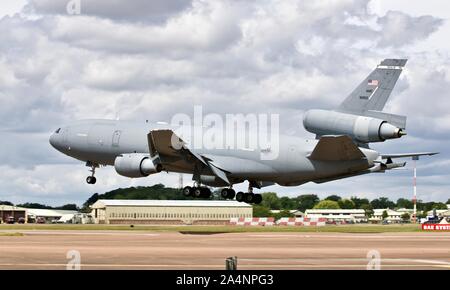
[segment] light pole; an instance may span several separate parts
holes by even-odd
[[[412,157],[413,163],[413,205],[413,214],[412,219],[413,223],[417,223],[417,189],[416,182],[417,176],[416,161],[419,160],[419,156],[414,156]]]

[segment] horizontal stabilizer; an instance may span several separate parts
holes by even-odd
[[[402,158],[411,157],[426,156],[430,156],[435,155],[440,153],[438,152],[421,152],[417,153],[408,153],[390,154],[380,154],[380,155],[382,159],[395,158]]]
[[[352,142],[351,138],[345,135],[333,136],[326,135],[321,137],[319,141],[313,151],[308,157],[313,160],[330,161],[341,161],[356,160],[361,159],[366,157],[360,150],[355,143]]]
[[[387,113],[379,111],[369,110],[364,113],[364,116],[372,117],[386,121],[391,124],[397,127],[402,129],[406,129],[406,123],[407,117],[405,116]]]

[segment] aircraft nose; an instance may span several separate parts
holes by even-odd
[[[62,129],[60,128],[55,131],[55,132],[51,134],[49,138],[49,142],[51,145],[53,147],[59,151],[61,151],[64,145],[62,141],[63,141],[62,134]]]
[[[56,137],[54,132],[53,135],[52,133],[49,139],[49,143],[52,144],[50,145],[56,149],[58,149],[57,146],[58,145],[57,142]]]

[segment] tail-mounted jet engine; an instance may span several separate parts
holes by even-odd
[[[393,125],[384,120],[370,117],[324,110],[308,110],[304,116],[303,123],[306,130],[319,136],[326,135],[348,135],[357,141],[364,143],[375,142],[382,142],[388,139],[399,138],[407,133],[404,130]]]
[[[116,157],[114,164],[115,169],[117,173],[124,176],[133,178],[140,177],[145,177],[151,174],[161,172],[162,168],[161,164],[156,164],[151,160],[149,155],[136,153],[129,154],[123,154]]]

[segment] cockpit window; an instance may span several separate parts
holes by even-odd
[[[61,130],[61,128],[58,128],[55,132],[57,135]]]

